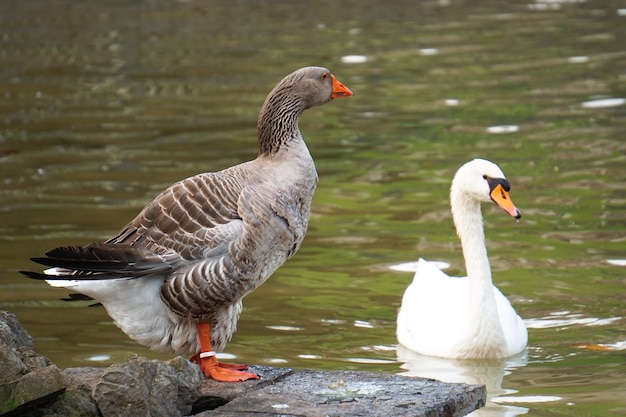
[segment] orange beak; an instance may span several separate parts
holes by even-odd
[[[497,184],[493,189],[490,194],[491,199],[500,207],[513,217],[517,219],[521,218],[521,213],[516,207],[512,201],[508,193],[501,184]]]
[[[353,95],[352,91],[340,82],[335,76],[331,74],[332,83],[333,91],[331,95],[331,99],[332,98],[348,97]]]

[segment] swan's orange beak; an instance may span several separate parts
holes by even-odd
[[[508,193],[501,184],[497,184],[493,189],[490,194],[491,199],[500,207],[516,219],[521,219],[521,213],[516,207],[512,201]]]
[[[332,98],[348,97],[353,95],[352,91],[340,82],[335,76],[331,74],[332,83],[333,91],[331,95],[331,99]]]

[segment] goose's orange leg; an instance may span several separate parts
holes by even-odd
[[[227,382],[238,382],[253,379],[260,379],[256,374],[244,371],[249,368],[245,365],[239,365],[222,363],[217,360],[210,341],[210,334],[211,326],[207,323],[198,323],[197,328],[198,336],[201,347],[201,352],[192,357],[191,361],[198,364],[206,377],[214,379],[218,381]]]

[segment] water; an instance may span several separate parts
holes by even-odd
[[[17,271],[34,267],[27,259],[56,246],[104,240],[117,232],[149,199],[171,183],[198,172],[220,169],[256,156],[255,117],[266,94],[280,78],[300,66],[327,65],[356,95],[307,112],[300,125],[321,174],[309,231],[301,251],[245,302],[245,310],[225,356],[247,363],[325,369],[355,369],[404,373],[488,384],[491,402],[482,415],[611,416],[626,413],[625,336],[626,268],[615,261],[626,259],[626,104],[625,5],[616,1],[496,1],[380,2],[204,1],[55,1],[4,1],[0,7],[0,213],[0,308],[14,311],[35,339],[37,349],[60,366],[106,365],[136,354],[160,358],[132,342],[113,325],[103,310],[58,301],[66,292],[21,277]],[[524,215],[518,224],[495,207],[484,207],[489,252],[495,281],[530,327],[526,355],[503,362],[463,363],[422,358],[395,348],[395,313],[412,273],[392,270],[391,266],[424,258],[448,262],[450,274],[463,274],[460,248],[451,224],[448,203],[449,183],[457,167],[473,157],[489,158],[501,166],[512,185],[512,197]]]

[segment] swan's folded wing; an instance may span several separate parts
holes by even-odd
[[[515,310],[510,301],[498,288],[494,286],[494,294],[501,326],[503,330],[505,339],[507,341],[508,353],[512,355],[521,351],[526,347],[528,340],[528,332],[525,323]]]
[[[427,261],[422,258],[420,258],[417,263],[416,271],[414,277],[414,282],[421,280],[429,280],[450,279],[450,277],[445,273],[434,263]]]

